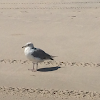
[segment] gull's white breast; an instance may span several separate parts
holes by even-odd
[[[34,51],[34,49],[29,48],[31,47],[26,47],[24,51],[25,55],[30,61],[35,62],[39,62],[43,61],[39,58],[33,56],[32,54]]]

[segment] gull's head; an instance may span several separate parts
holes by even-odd
[[[22,48],[28,47],[33,48],[34,48],[34,47],[33,43],[29,42],[25,44]]]

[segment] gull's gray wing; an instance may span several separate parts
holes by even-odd
[[[32,54],[33,56],[41,59],[44,60],[48,59],[53,60],[52,56],[46,53],[42,50],[37,48],[35,48],[33,53]]]

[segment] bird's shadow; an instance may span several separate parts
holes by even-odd
[[[60,68],[62,67],[57,66],[55,67],[42,68],[41,68],[36,71],[45,72],[54,71],[59,69]]]

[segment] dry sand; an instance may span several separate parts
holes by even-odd
[[[35,0],[37,1],[29,0],[1,0],[0,3],[0,48],[1,46],[0,53],[0,100],[59,100],[100,100],[100,49],[100,4],[99,0],[69,0]],[[39,68],[37,72],[32,72],[27,69],[32,68],[32,63],[25,58],[22,47],[26,43],[32,41],[35,46],[40,48],[44,50],[49,54],[57,56],[54,61],[47,61],[39,64]]]

